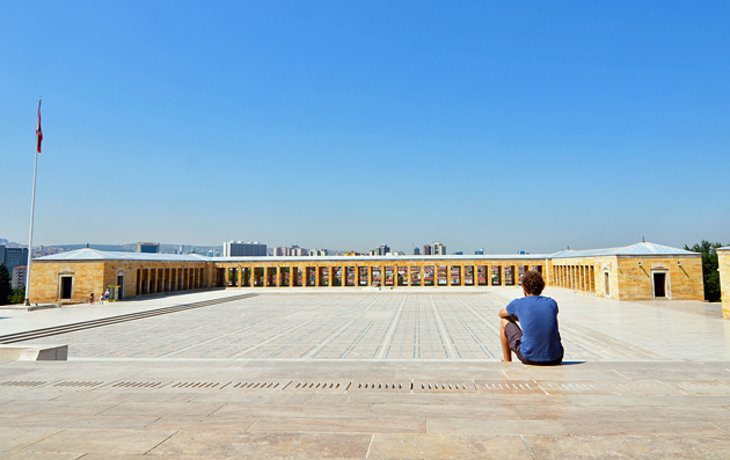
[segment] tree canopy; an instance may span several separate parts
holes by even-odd
[[[691,247],[685,245],[685,249],[688,250],[701,253],[702,257],[702,265],[704,285],[704,290],[705,300],[713,302],[719,301],[721,297],[720,288],[720,282],[718,268],[718,261],[717,248],[722,247],[722,243],[703,240],[698,244],[695,244]]]

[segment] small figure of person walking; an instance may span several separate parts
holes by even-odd
[[[110,293],[108,287],[104,293],[104,300],[108,302],[110,297]]]
[[[94,292],[91,292],[89,298],[90,304],[93,305],[95,300],[95,296]]]

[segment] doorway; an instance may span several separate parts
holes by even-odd
[[[117,280],[116,285],[117,283],[118,289],[117,300],[122,300],[124,297],[124,278],[123,274],[119,274],[118,276],[117,274]]]
[[[663,271],[652,271],[652,279],[654,298],[667,298],[667,273]]]
[[[73,276],[60,276],[60,298],[63,300],[71,300],[72,296]]]
[[[607,297],[610,296],[610,276],[608,272],[604,272],[604,279],[605,293]]]

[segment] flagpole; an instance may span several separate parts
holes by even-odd
[[[34,167],[33,182],[31,204],[31,209],[29,231],[28,253],[26,273],[25,299],[24,304],[29,307],[31,271],[32,256],[33,232],[35,208],[36,183],[37,175],[38,156],[39,156],[38,147],[34,153]],[[40,98],[39,100],[39,115],[40,113]]]
[[[34,168],[33,181],[31,210],[28,245],[28,255],[26,275],[25,298],[25,304],[26,306],[30,305],[29,299],[32,255],[33,233],[34,220],[35,206],[36,184],[37,175],[38,153],[34,151]]]

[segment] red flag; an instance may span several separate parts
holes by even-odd
[[[41,114],[40,110],[41,106],[41,99],[39,99],[37,117],[37,126],[36,130],[37,146],[37,153],[41,153],[41,144],[43,139],[43,135],[41,127]]]

